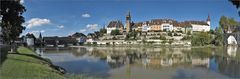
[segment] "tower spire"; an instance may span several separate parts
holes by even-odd
[[[210,15],[208,13],[207,23],[210,27]]]
[[[40,31],[39,38],[40,39],[42,39],[42,35]]]
[[[208,21],[210,21],[210,15],[208,14],[207,22]]]

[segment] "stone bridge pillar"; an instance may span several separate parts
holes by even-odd
[[[225,33],[227,34],[223,34],[223,39],[224,45],[228,45],[228,38],[231,36],[233,36],[236,40],[238,46],[240,46],[240,33]]]

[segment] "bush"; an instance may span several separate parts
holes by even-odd
[[[164,44],[167,43],[167,42],[168,41],[164,40],[160,43]]]
[[[97,42],[93,42],[93,45],[97,45]]]
[[[172,36],[171,37],[173,36],[172,33],[172,32],[168,32],[168,36]]]
[[[185,36],[180,40],[184,40],[182,41],[187,40],[191,40],[191,36]]]
[[[209,45],[210,44],[212,40],[211,35],[206,32],[199,32],[201,33],[196,33],[192,35],[191,45],[192,44],[194,46],[200,46]]]
[[[160,35],[160,40],[166,40],[166,37],[164,35]]]

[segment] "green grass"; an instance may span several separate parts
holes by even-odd
[[[0,70],[0,79],[67,79],[64,76],[60,75],[58,71],[55,70],[50,67],[47,61],[42,59],[35,54],[34,51],[31,50],[27,48],[23,47],[19,47],[18,50],[19,54],[8,54],[7,58],[2,64]]]

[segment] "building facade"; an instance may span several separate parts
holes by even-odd
[[[107,29],[107,34],[110,34],[112,30],[119,30],[120,33],[123,33],[124,27],[121,21],[117,20],[116,21],[112,21],[108,24]]]

